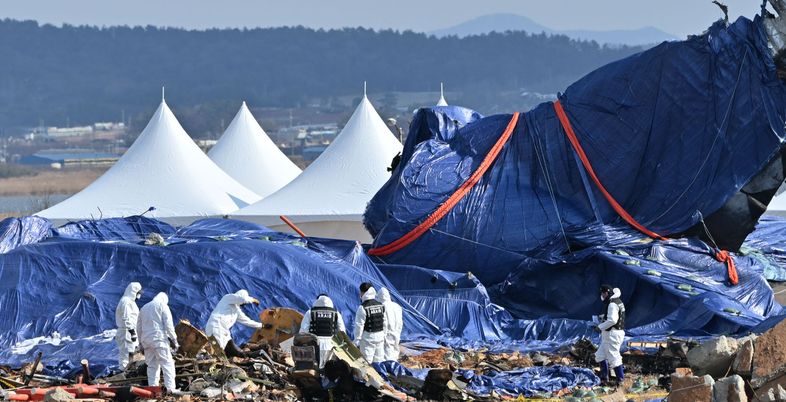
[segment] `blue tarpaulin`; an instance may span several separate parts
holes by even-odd
[[[224,294],[245,288],[265,306],[283,306],[305,311],[320,293],[329,293],[350,327],[359,301],[357,286],[364,281],[391,288],[392,298],[404,306],[404,334],[440,334],[431,322],[408,305],[355,242],[311,239],[304,240],[249,223],[230,220],[206,219],[179,230],[156,220],[136,217],[74,223],[52,230],[40,241],[17,247],[0,256],[0,362],[14,365],[29,360],[35,351],[43,350],[46,364],[55,364],[62,360],[76,362],[87,355],[94,364],[114,365],[116,350],[110,333],[103,333],[115,329],[114,311],[125,286],[132,281],[143,283],[144,291],[140,306],[161,291],[167,292],[174,319],[187,319],[199,327],[203,326],[213,308]],[[145,246],[144,240],[150,232],[162,234],[168,246]],[[235,326],[235,334],[242,342],[251,332],[247,327]],[[28,345],[22,341],[49,336],[40,346]],[[21,220],[36,227],[40,225],[39,220]],[[245,310],[252,318],[260,311]],[[57,332],[60,339],[50,339]]]
[[[599,384],[599,378],[589,369],[558,366],[531,367],[510,371],[491,371],[485,374],[478,374],[470,370],[456,370],[456,374],[466,380],[467,384],[466,390],[476,395],[489,396],[492,392],[513,397],[521,395],[532,396],[538,393],[551,393],[568,388],[583,387],[592,387]],[[424,380],[430,369],[409,369],[396,362],[389,361],[374,364],[375,369],[386,379],[397,376],[411,376]]]
[[[763,274],[768,280],[781,282],[786,281],[786,219],[782,217],[772,216],[767,215],[761,219],[755,229],[748,237],[743,245],[741,252],[751,257],[759,260],[763,269]]]
[[[743,18],[728,26],[719,21],[704,34],[682,41],[668,42],[600,68],[571,85],[559,99],[599,180],[625,210],[644,226],[663,235],[682,233],[697,224],[700,216],[709,217],[768,163],[781,147],[786,117],[786,86],[778,79],[759,16],[753,21]],[[525,258],[558,259],[582,249],[608,244],[628,226],[600,193],[577,156],[556,115],[551,101],[524,113],[498,157],[481,179],[453,209],[419,238],[402,249],[381,257],[386,263],[415,265],[461,272],[471,271],[487,285],[503,282]],[[365,214],[365,225],[375,237],[374,247],[386,246],[408,233],[442,205],[478,167],[511,119],[511,114],[481,117],[457,106],[419,110],[414,117],[400,163],[391,178],[370,203]],[[631,241],[644,236],[633,232]]]

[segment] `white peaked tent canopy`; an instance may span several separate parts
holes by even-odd
[[[280,230],[289,229],[279,220],[279,215],[285,215],[303,230],[307,235],[365,241],[370,241],[370,236],[362,225],[362,216],[368,202],[389,178],[391,174],[386,170],[395,155],[402,150],[402,145],[392,134],[365,95],[341,132],[329,147],[301,174],[290,183],[277,192],[252,205],[230,214],[234,218],[256,222]]]
[[[448,106],[448,104],[444,96],[444,90],[443,83],[440,83],[440,98],[437,103],[436,106]]]
[[[238,182],[254,192],[263,198],[275,192],[290,182],[301,173],[300,169],[283,154],[268,136],[252,115],[244,101],[242,106],[215,146],[209,151],[208,156],[223,170]]]
[[[116,164],[89,186],[66,200],[36,214],[58,222],[69,220],[128,216],[141,214],[151,207],[156,209],[144,215],[164,220],[173,224],[186,224],[201,217],[225,215],[260,199],[258,195],[238,183],[213,163],[186,133],[163,99],[161,104],[142,133]]]

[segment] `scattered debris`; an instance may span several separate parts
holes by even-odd
[[[730,372],[733,361],[738,349],[738,342],[736,339],[724,336],[711,339],[692,349],[688,352],[687,357],[688,361],[696,374],[699,375],[709,374],[715,378],[720,378],[724,377]]]
[[[720,379],[715,382],[713,392],[713,402],[747,402],[748,398],[745,391],[745,386],[743,378],[738,375],[732,375],[732,376]]]

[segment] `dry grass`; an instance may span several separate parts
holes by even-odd
[[[0,179],[0,196],[23,195],[39,195],[44,196],[54,194],[73,194],[81,190],[98,178],[102,174],[105,172],[106,168],[91,168],[87,169],[79,169],[51,170],[43,171],[34,176],[8,178]]]

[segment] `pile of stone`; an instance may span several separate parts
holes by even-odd
[[[677,369],[671,376],[671,390],[668,400],[672,402],[757,402],[786,401],[786,319],[760,336],[752,335],[738,339],[723,336],[705,342],[689,351],[687,357],[691,368]]]

